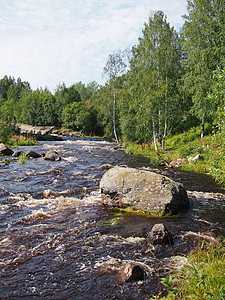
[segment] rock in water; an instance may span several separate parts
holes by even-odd
[[[189,206],[189,200],[185,189],[183,185],[172,180],[165,176],[154,173],[154,172],[132,168],[114,167],[107,171],[103,176],[100,182],[101,194],[103,204],[105,204],[116,207],[129,207],[134,210],[142,210],[151,212],[156,211],[164,211],[164,213],[170,213],[175,214]]]
[[[37,158],[41,157],[41,155],[31,150],[30,150],[26,152],[26,156],[30,158]]]
[[[143,267],[137,263],[127,263],[120,271],[121,278],[123,282],[132,282],[144,280],[144,277],[145,273]]]
[[[19,157],[23,152],[24,154],[24,152],[20,150],[16,150],[12,155],[14,157]]]
[[[46,152],[44,156],[44,160],[59,161],[61,160],[61,158],[59,154],[55,151],[54,150],[50,150]]]
[[[11,156],[14,152],[6,146],[4,144],[0,144],[0,154],[2,155]]]
[[[152,229],[149,233],[146,239],[148,243],[155,245],[164,245],[168,244],[172,245],[173,244],[173,240],[172,237],[168,231],[164,224],[155,224]]]

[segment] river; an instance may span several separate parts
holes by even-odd
[[[18,160],[12,162],[7,165],[0,163],[0,299],[74,299],[79,300],[98,299],[148,299],[159,291],[161,287],[158,280],[159,272],[155,267],[166,259],[179,253],[188,253],[194,245],[184,237],[215,229],[220,235],[225,236],[224,227],[225,196],[210,177],[166,169],[155,170],[183,183],[188,191],[190,202],[190,209],[184,212],[177,218],[167,218],[161,219],[122,213],[101,205],[99,189],[99,181],[109,165],[123,165],[142,168],[153,168],[149,164],[148,160],[128,155],[115,144],[99,140],[69,138],[62,141],[52,142],[42,142],[37,146],[33,146],[32,150],[41,153],[52,149],[57,151],[62,157],[62,161],[46,161],[42,158],[32,159],[21,165]],[[149,249],[145,240],[147,234],[155,223],[163,222],[175,238],[173,247],[169,246]],[[135,261],[146,265],[149,269],[145,276],[144,280],[136,282],[122,282],[117,271],[128,261]],[[28,150],[32,147],[19,147],[14,149]],[[0,157],[2,161],[7,157]]]

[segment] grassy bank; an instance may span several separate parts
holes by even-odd
[[[200,138],[201,128],[197,127],[190,130],[184,133],[168,137],[165,144],[165,150],[156,153],[153,143],[146,144],[127,143],[125,146],[126,152],[131,154],[143,156],[149,158],[150,162],[157,166],[162,164],[169,165],[173,161],[177,161],[182,158],[182,170],[192,171],[198,173],[204,173],[209,174],[225,189],[225,133],[220,133],[213,135],[209,135],[203,138]],[[201,159],[194,161],[189,161],[191,157],[195,157],[197,154],[201,154]]]
[[[212,245],[206,244],[200,245],[197,249],[188,256],[188,263],[182,270],[175,273],[162,280],[162,284],[168,289],[168,295],[164,297],[157,296],[152,299],[172,299],[170,300],[195,299],[201,300],[212,299],[219,300],[225,299],[225,278],[224,274],[225,266],[225,240],[220,242],[211,244]]]

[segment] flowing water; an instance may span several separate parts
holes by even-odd
[[[143,159],[127,155],[113,143],[73,138],[57,142],[44,142],[37,146],[33,146],[31,150],[41,153],[51,149],[56,150],[62,158],[61,162],[46,161],[41,158],[31,159],[22,165],[16,160],[7,165],[0,163],[0,299],[148,299],[160,290],[158,277],[160,271],[156,271],[155,267],[161,265],[166,259],[179,253],[187,253],[194,246],[190,238],[201,237],[203,232],[214,229],[221,235],[225,236],[224,223],[225,197],[209,177],[163,169],[154,171],[167,175],[176,180],[183,182],[187,189],[190,201],[190,209],[183,213],[176,219],[167,218],[161,219],[122,213],[100,205],[99,181],[106,170],[108,164],[150,168],[148,161]],[[174,246],[150,248],[145,241],[146,236],[154,224],[164,222],[174,237]],[[118,272],[126,263],[132,261],[139,262],[145,267],[146,273],[143,281],[132,282],[123,282]],[[31,147],[17,147],[26,152]],[[1,156],[2,161],[6,158]]]

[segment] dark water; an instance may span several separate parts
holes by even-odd
[[[191,208],[176,219],[160,219],[119,213],[101,205],[98,187],[101,178],[107,168],[106,164],[151,168],[148,161],[125,154],[123,150],[117,149],[115,144],[102,141],[78,140],[72,139],[59,142],[46,142],[31,148],[39,154],[50,149],[56,150],[61,156],[63,160],[57,162],[45,161],[41,158],[27,161],[23,166],[16,161],[6,165],[0,164],[0,299],[148,299],[161,290],[158,279],[159,273],[155,270],[156,265],[163,264],[164,259],[180,253],[187,253],[193,244],[184,237],[201,236],[203,232],[215,229],[224,236],[224,225],[225,197],[220,192],[218,187],[209,177],[176,171],[162,169],[154,171],[166,174],[172,178],[182,182],[189,191],[189,196]],[[164,223],[175,238],[174,246],[151,248],[146,244],[145,237],[155,223]],[[129,260],[144,264],[146,271],[144,280],[136,282],[122,282],[118,272]],[[25,151],[30,147],[18,147]]]

